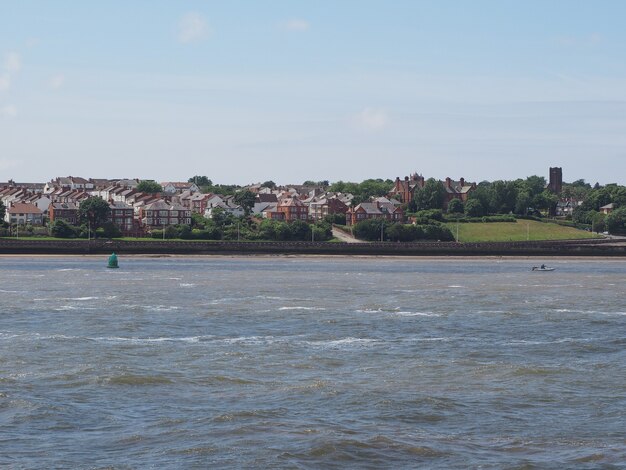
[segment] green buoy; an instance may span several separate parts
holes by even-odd
[[[108,268],[119,268],[118,264],[118,260],[116,255],[117,254],[113,253],[112,254],[108,259]]]

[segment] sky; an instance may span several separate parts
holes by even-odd
[[[59,176],[153,179],[159,181],[184,181],[195,175],[206,175],[215,183],[241,185],[272,180],[280,184],[301,183],[305,180],[360,181],[369,178],[400,178],[415,172],[430,177],[477,181],[547,176],[549,167],[562,166],[564,180],[626,184],[626,3],[622,0],[462,0],[170,1],[148,0],[66,1],[0,0],[0,181],[43,182]]]

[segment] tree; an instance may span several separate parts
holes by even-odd
[[[445,189],[441,181],[439,181],[433,178],[429,178],[425,183],[423,188],[417,189],[414,194],[414,199],[417,211],[431,209],[441,209],[443,206],[445,195]]]
[[[592,226],[594,231],[597,232],[604,232],[606,228],[606,214],[598,212],[599,213],[595,213],[592,217]]]
[[[521,182],[521,186],[525,187],[529,192],[531,196],[533,196],[542,193],[546,187],[546,181],[545,177],[535,176],[530,176],[526,178],[526,180]]]
[[[355,237],[371,241],[381,241],[381,231],[383,240],[384,240],[384,235],[385,227],[389,224],[383,219],[368,219],[357,223],[354,225],[353,230]]]
[[[263,182],[261,186],[264,187],[271,189],[276,189],[276,183],[271,180],[270,180]]]
[[[533,199],[533,205],[538,209],[543,209],[547,211],[551,214],[554,214],[555,209],[559,199],[557,195],[553,193],[548,190],[545,190],[541,193],[536,195]]]
[[[78,234],[78,228],[68,224],[65,220],[61,219],[57,219],[51,224],[50,229],[50,233],[53,237],[62,238],[76,238]]]
[[[199,187],[205,187],[212,186],[212,181],[206,176],[200,176],[196,175],[188,179],[188,182],[196,184]]]
[[[141,180],[138,184],[136,189],[141,192],[152,194],[161,193],[163,190],[162,186],[158,183],[152,180]]]
[[[1,200],[0,201],[0,221],[3,221],[6,213],[6,208]]]
[[[122,236],[121,230],[118,226],[111,222],[107,220],[98,230],[96,235],[108,238],[118,238]]]
[[[464,211],[464,206],[461,200],[457,198],[453,198],[449,203],[448,206],[448,210],[447,210],[449,214],[462,214]]]
[[[235,202],[239,205],[244,209],[245,216],[249,215],[251,210],[254,206],[256,198],[255,194],[248,190],[244,190],[236,193],[234,197]]]
[[[467,216],[474,217],[480,217],[485,214],[484,207],[479,199],[469,199],[465,205],[465,212]]]
[[[528,209],[532,203],[532,197],[530,191],[524,188],[518,191],[516,198],[515,207],[514,211],[516,214],[527,215]]]
[[[394,223],[387,229],[386,234],[390,241],[408,242],[413,241],[423,238],[424,233],[422,228],[420,226],[403,224],[399,223]]]
[[[324,220],[322,220],[315,223],[311,228],[313,232],[313,241],[326,241],[332,239],[332,228],[331,223]]]
[[[223,228],[230,220],[230,214],[226,213],[224,209],[220,207],[216,207],[212,209],[211,215],[211,219],[215,225],[215,226]]]
[[[291,239],[293,240],[306,241],[311,239],[311,229],[307,223],[301,220],[295,220],[289,224],[291,233]]]
[[[103,225],[108,220],[110,213],[110,208],[108,203],[101,198],[97,197],[91,197],[80,203],[79,210],[79,217],[81,222],[86,222],[90,224],[92,231]]]
[[[612,211],[606,218],[606,226],[611,233],[618,232],[624,232],[626,229],[626,207],[622,207]]]
[[[490,187],[489,202],[489,212],[493,213],[504,214],[513,212],[515,208],[517,195],[517,189],[514,181],[503,181],[499,180],[492,183]]]
[[[360,183],[347,182],[339,181],[332,184],[328,189],[329,191],[334,192],[350,193],[354,195],[357,202],[353,201],[352,205],[355,206],[359,203],[369,200],[372,197],[386,196],[393,187],[394,183],[390,180],[374,179],[367,179]],[[327,183],[327,181],[317,182],[320,183]]]

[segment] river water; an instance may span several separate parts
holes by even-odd
[[[561,259],[550,262],[555,272],[531,272],[532,260],[251,257],[247,258],[120,258],[120,270],[106,269],[106,257],[0,258],[0,466],[11,468],[557,468],[626,468],[626,261]]]

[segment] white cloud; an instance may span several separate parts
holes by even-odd
[[[0,109],[0,114],[2,117],[9,118],[13,118],[17,116],[17,109],[15,106],[11,105],[7,105],[1,108]]]
[[[0,76],[0,91],[5,91],[9,89],[11,84],[11,79],[9,75],[10,74],[3,74],[1,75]]]
[[[310,24],[306,20],[300,19],[290,19],[284,24],[284,28],[288,31],[292,31],[299,32],[308,31],[310,28]]]
[[[16,73],[20,71],[21,67],[21,59],[19,54],[15,52],[11,52],[6,54],[5,61],[5,70],[10,73]]]
[[[364,108],[361,112],[357,114],[356,119],[358,126],[364,129],[377,131],[381,130],[387,126],[389,122],[389,119],[387,114],[384,110],[380,109]]]
[[[184,15],[180,20],[178,24],[178,41],[182,43],[187,43],[196,42],[206,38],[211,33],[205,18],[198,13],[191,12]]]
[[[63,74],[56,74],[58,75],[53,75],[49,80],[49,87],[52,89],[58,89],[62,87],[65,81],[65,78]]]

